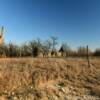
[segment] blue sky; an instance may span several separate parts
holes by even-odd
[[[2,26],[2,24],[5,28],[5,41],[7,42],[12,41],[17,43],[21,43],[27,41],[38,38],[42,38],[40,39],[44,40],[48,39],[51,36],[56,36],[58,37],[58,41],[59,43],[63,42],[67,42],[72,48],[76,48],[80,46],[81,45],[82,46],[89,45],[90,48],[93,49],[100,47],[100,0],[0,0],[0,26]]]

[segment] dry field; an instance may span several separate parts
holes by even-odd
[[[98,58],[92,58],[91,61],[91,65],[89,68],[86,59],[70,58],[69,59],[53,58],[10,58],[6,58],[4,59],[0,59],[0,100],[100,100],[100,59]]]

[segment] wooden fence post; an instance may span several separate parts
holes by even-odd
[[[88,44],[86,48],[87,48],[87,55],[88,67],[90,67],[90,62],[89,55]]]

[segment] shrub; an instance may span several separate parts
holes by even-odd
[[[94,56],[100,56],[100,49],[96,49],[94,52]]]

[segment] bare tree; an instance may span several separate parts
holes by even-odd
[[[79,47],[78,50],[78,56],[86,56],[87,55],[87,51],[86,47]]]
[[[56,37],[51,36],[53,37],[51,37],[52,43],[52,51],[55,51],[56,49],[56,45],[58,44],[57,40],[59,39]]]
[[[56,45],[58,44],[57,39],[59,38],[55,37],[52,36],[51,38],[52,44],[52,49],[51,54],[52,58],[53,56],[57,57]]]
[[[50,51],[52,44],[50,40],[45,40],[47,41],[44,41],[42,45],[42,48],[43,52],[42,50],[43,56],[44,57],[48,57],[48,54]]]

